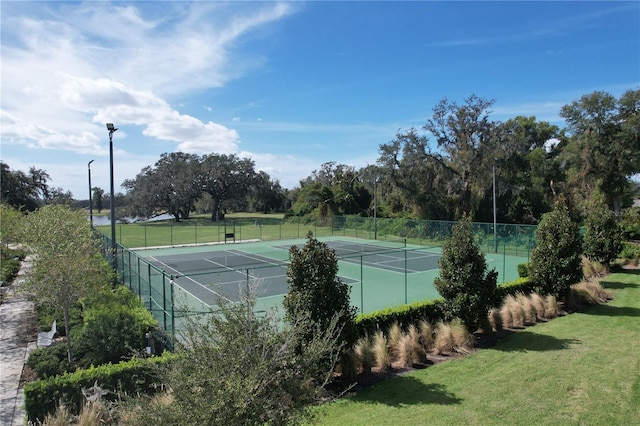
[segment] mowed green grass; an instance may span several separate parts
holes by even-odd
[[[615,299],[606,304],[531,327],[503,339],[493,348],[479,351],[471,355],[416,371],[365,389],[352,396],[315,408],[318,424],[325,425],[531,425],[640,425],[640,270],[609,275],[601,284],[613,292]]]

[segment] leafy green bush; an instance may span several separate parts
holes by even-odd
[[[577,225],[571,219],[566,204],[559,202],[552,211],[544,215],[536,231],[536,237],[537,245],[532,252],[530,263],[530,277],[537,287],[540,294],[551,294],[563,301],[569,296],[570,286],[582,280],[582,238]]]
[[[620,224],[624,234],[624,238],[631,240],[640,240],[640,207],[630,207],[623,210],[621,217],[621,222]]]
[[[13,280],[17,274],[20,268],[21,261],[25,256],[24,250],[18,250],[10,249],[4,245],[0,247],[1,252],[0,271],[0,281],[7,283]]]
[[[157,323],[153,317],[142,304],[137,296],[124,286],[119,286],[112,290],[108,289],[100,292],[87,299],[84,312],[84,326],[81,334],[77,340],[79,362],[82,366],[97,365],[111,362],[115,363],[131,357],[137,352],[142,352],[146,346],[145,334],[157,327]]]
[[[518,275],[521,278],[525,278],[529,276],[529,267],[528,263],[522,263],[517,265]]]
[[[640,244],[638,244],[627,242],[623,242],[623,248],[620,254],[620,258],[625,259],[640,259]]]
[[[27,364],[36,374],[38,378],[43,379],[73,371],[74,371],[74,367],[68,363],[66,349],[65,345],[58,344],[48,347],[35,349],[28,357]]]
[[[82,391],[96,384],[106,392],[105,398],[109,400],[116,400],[130,395],[151,395],[161,390],[163,382],[161,366],[165,365],[173,360],[173,356],[167,355],[144,360],[137,359],[113,365],[109,364],[77,371],[26,384],[24,388],[26,414],[30,422],[41,422],[48,414],[53,413],[58,406],[63,404],[74,414],[78,414],[84,403],[84,397]]]
[[[372,336],[378,331],[383,331],[388,330],[391,325],[395,323],[400,324],[405,328],[412,324],[418,324],[421,320],[425,320],[433,325],[444,318],[444,308],[442,299],[437,299],[428,301],[415,303],[381,310],[366,314],[359,315],[356,319],[356,324],[359,337],[367,336]]]
[[[622,231],[618,223],[617,217],[612,211],[605,208],[600,208],[592,211],[588,216],[586,220],[586,229],[583,246],[585,255],[592,261],[598,262],[606,267],[617,258],[623,248],[622,243]]]
[[[439,261],[440,269],[440,275],[434,279],[434,285],[445,300],[445,308],[451,319],[460,318],[469,330],[474,331],[486,324],[490,308],[495,304],[497,284],[497,274],[495,270],[487,271],[486,261],[483,254],[475,243],[471,230],[471,221],[470,217],[464,217],[453,229],[452,237],[446,240],[443,246],[443,254]]]

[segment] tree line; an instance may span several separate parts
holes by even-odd
[[[630,205],[640,192],[640,183],[632,178],[640,172],[640,90],[628,90],[618,98],[601,90],[587,94],[561,108],[560,113],[567,126],[562,128],[531,116],[517,116],[502,122],[490,119],[494,100],[471,95],[460,103],[444,98],[433,109],[431,116],[421,128],[398,132],[393,140],[380,145],[377,163],[358,169],[349,165],[326,162],[289,191],[264,171],[256,171],[253,159],[214,153],[201,156],[179,152],[164,153],[154,165],[143,168],[135,178],[126,180],[122,186],[126,193],[117,195],[118,216],[149,217],[167,212],[177,221],[188,219],[191,212],[210,213],[212,221],[222,219],[225,211],[284,212],[290,215],[323,217],[338,215],[382,216],[437,220],[457,220],[465,214],[480,222],[492,222],[495,201],[497,220],[502,223],[538,224],[544,213],[551,211],[555,197],[563,194],[573,218],[582,221],[595,206],[605,206],[618,213]],[[12,171],[2,163],[2,202],[32,210],[37,203],[71,202],[61,189],[48,191],[46,172],[32,168],[29,175]],[[94,208],[103,203],[104,191],[94,187]]]

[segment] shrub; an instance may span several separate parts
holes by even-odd
[[[584,254],[591,260],[607,266],[618,257],[622,249],[622,232],[616,216],[612,211],[605,208],[599,208],[592,211],[586,218],[586,231],[584,237]]]
[[[559,201],[552,211],[544,215],[541,222],[536,231],[536,239],[537,245],[532,251],[530,263],[531,278],[541,294],[552,294],[561,300],[567,297],[570,290],[570,286],[580,281],[582,277],[581,261],[582,241],[578,227],[571,219],[567,207]]]
[[[356,339],[355,324],[355,316],[356,308],[351,306],[349,296],[351,288],[340,280],[337,275],[338,269],[338,259],[334,250],[329,249],[328,245],[319,241],[309,231],[305,246],[300,250],[295,245],[290,248],[290,256],[291,260],[287,272],[287,281],[290,288],[283,301],[286,319],[290,322],[295,322],[305,316],[315,325],[324,328],[338,315],[338,324],[341,328],[341,342],[351,346]],[[313,337],[309,329],[305,338],[310,341]]]
[[[497,272],[493,270],[487,272],[486,261],[478,246],[474,242],[471,230],[471,221],[470,217],[465,217],[453,227],[452,237],[444,242],[442,256],[439,261],[441,275],[435,278],[434,283],[438,291],[445,300],[445,309],[451,318],[460,318],[471,331],[481,328],[487,319],[488,312],[495,303],[497,292]]]
[[[527,278],[529,275],[528,267],[528,263],[522,263],[517,265],[518,276],[522,278]]]
[[[75,370],[72,365],[68,363],[66,349],[65,345],[54,345],[49,347],[35,349],[29,356],[27,364],[36,374],[39,379],[43,379],[73,371]]]
[[[118,286],[114,289],[106,289],[94,295],[85,302],[84,321],[84,326],[80,335],[77,339],[79,363],[84,366],[114,363],[130,358],[135,354],[143,352],[146,346],[145,333],[150,331],[157,327],[157,323],[151,314],[142,304],[139,298],[124,286]]]

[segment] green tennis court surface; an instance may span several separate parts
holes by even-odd
[[[280,241],[142,250],[137,253],[172,276],[173,282],[185,293],[185,297],[195,299],[196,303],[184,302],[191,306],[215,306],[221,297],[236,302],[247,285],[256,285],[258,293],[258,304],[260,308],[279,307],[288,289],[286,278],[290,246],[295,245],[301,249],[306,242],[303,238],[285,241]],[[427,248],[420,246],[408,246],[402,241],[375,241],[346,237],[324,237],[319,239],[335,250],[339,260],[339,278],[351,287],[351,302],[363,313],[412,302],[440,297],[433,285],[433,280],[438,274],[438,261],[440,257],[440,248]],[[505,255],[501,265],[492,261],[502,259],[503,255],[496,255],[494,260],[487,256],[489,267],[495,267],[501,275],[507,264]],[[520,258],[511,266],[515,274],[517,264],[524,261]]]

